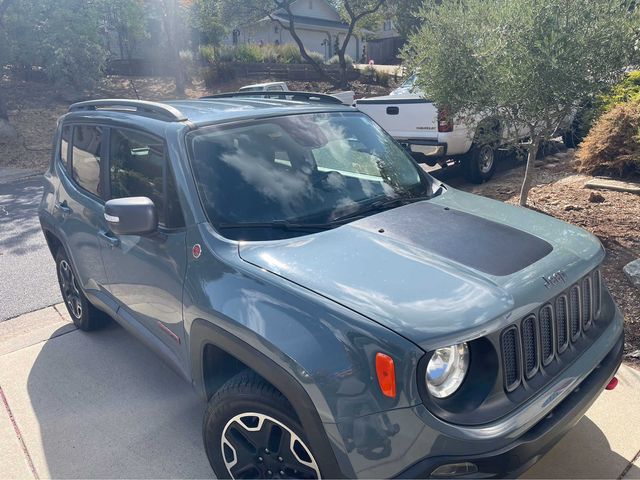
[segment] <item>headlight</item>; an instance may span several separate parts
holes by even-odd
[[[426,377],[427,386],[430,394],[437,398],[444,398],[453,394],[461,385],[465,377],[469,364],[469,354],[468,347],[466,343],[438,349],[434,352],[427,366]]]

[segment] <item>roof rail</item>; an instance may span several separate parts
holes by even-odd
[[[122,99],[102,99],[100,100],[93,100],[80,102],[72,104],[69,108],[69,112],[80,111],[112,110],[151,116],[174,122],[179,122],[186,121],[187,117],[177,109],[169,105],[157,102],[153,102],[140,100]]]
[[[223,93],[202,97],[201,99],[241,98],[256,98],[279,99],[297,101],[302,101],[324,103],[337,104],[342,105],[342,101],[337,98],[327,94],[310,92],[292,91],[245,91],[241,92],[233,92]]]

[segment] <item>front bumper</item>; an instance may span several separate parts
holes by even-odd
[[[506,447],[479,455],[463,456],[444,456],[425,458],[399,474],[397,478],[429,478],[432,472],[440,466],[454,463],[469,462],[477,466],[478,471],[467,476],[474,478],[498,478],[515,476],[531,467],[535,463],[563,437],[572,427],[576,425],[617,371],[621,363],[625,338],[621,335],[609,353],[581,383],[537,424]],[[465,478],[464,475],[455,478]]]

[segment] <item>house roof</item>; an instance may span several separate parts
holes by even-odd
[[[293,15],[294,23],[298,25],[316,26],[330,28],[345,30],[348,30],[348,26],[345,22],[297,15]],[[273,17],[286,23],[289,23],[291,18],[287,12],[283,11],[278,11],[273,14]]]

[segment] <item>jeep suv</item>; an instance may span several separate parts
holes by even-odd
[[[595,236],[545,215],[454,190],[426,174],[390,136],[367,116],[325,95],[291,92],[275,95],[250,92],[163,103],[123,100],[101,100],[74,104],[58,122],[53,156],[39,213],[42,227],[56,264],[62,295],[76,326],[91,331],[110,316],[159,354],[208,401],[203,424],[204,448],[218,478],[420,477],[501,476],[525,470],[575,424],[613,377],[622,359],[623,320],[602,280],[599,267],[605,252]]]

